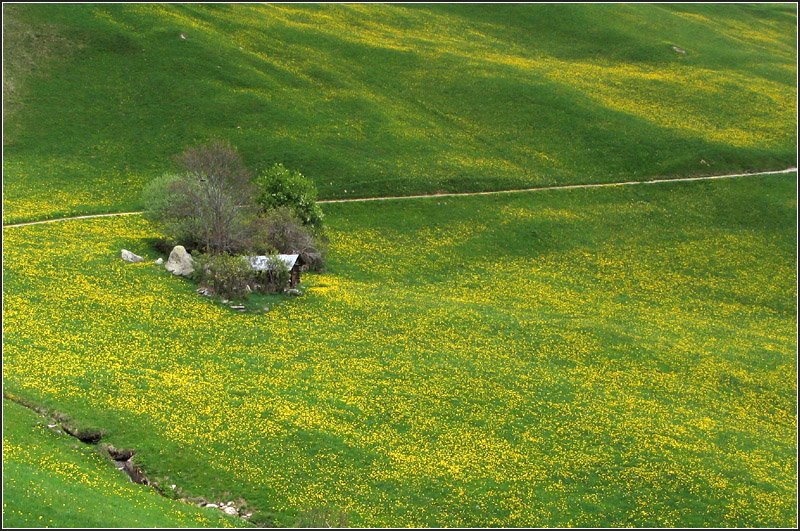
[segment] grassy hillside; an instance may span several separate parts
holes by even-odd
[[[239,314],[197,295],[192,284],[150,263],[122,263],[121,247],[153,259],[153,227],[137,215],[3,229],[3,389],[105,432],[106,442],[132,448],[149,476],[205,499],[246,499],[257,525],[315,524],[324,511],[355,526],[793,527],[797,525],[797,174],[734,180],[470,197],[324,205],[332,239],[327,273],[303,275],[306,296],[282,300],[264,314]],[[214,137],[231,141],[255,169],[279,161],[312,177],[325,198],[484,190],[783,168],[796,163],[796,9],[785,5],[382,5],[4,4],[4,223],[74,214],[138,209],[143,183],[172,168],[172,155]],[[47,429],[33,412],[3,400],[4,525],[16,526],[210,526],[239,524],[134,486],[95,452]]]
[[[796,14],[792,6],[736,5],[155,5],[82,5],[3,5],[7,118],[4,122],[4,222],[78,213],[135,209],[142,183],[170,168],[172,156],[187,146],[216,136],[232,141],[255,168],[280,161],[313,177],[325,198],[511,188],[544,184],[607,181],[665,175],[711,174],[731,170],[783,168],[796,160]]]
[[[224,516],[220,511],[199,508],[162,498],[149,488],[131,483],[128,478],[92,449],[63,434],[59,435],[46,427],[46,420],[15,402],[3,399],[3,523],[4,527],[184,527],[231,527],[237,522]]]
[[[301,513],[324,506],[348,514],[350,524],[370,526],[795,526],[797,489],[796,174],[740,180],[462,198],[326,205],[332,236],[330,268],[327,274],[304,276],[309,293],[260,315],[237,314],[195,294],[191,284],[147,263],[127,264],[118,258],[121,247],[155,258],[146,241],[154,232],[140,217],[104,218],[4,230],[4,384],[9,391],[68,413],[84,425],[105,428],[111,444],[136,447],[149,473],[170,478],[188,492],[210,496],[226,490],[261,510],[261,522],[292,524]],[[18,510],[15,500],[6,486],[6,511]]]

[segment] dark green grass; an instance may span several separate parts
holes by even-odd
[[[161,497],[148,487],[131,483],[126,476],[98,453],[94,447],[82,444],[73,438],[48,428],[46,419],[12,401],[3,399],[3,526],[11,528],[34,527],[230,527],[238,523],[217,511],[202,509]]]
[[[668,175],[690,175],[788,167],[796,159],[795,14],[789,6],[731,5],[461,5],[137,5],[4,5],[16,22],[5,41],[14,87],[9,103],[14,111],[4,125],[4,222],[91,212],[137,209],[143,183],[171,168],[171,158],[188,146],[217,136],[232,141],[255,169],[279,161],[314,178],[324,198],[515,188],[558,183],[594,182]],[[673,44],[688,50],[686,56],[674,52]]]
[[[8,389],[36,402],[68,412],[84,426],[104,428],[113,445],[138,447],[143,465],[152,475],[169,478],[191,494],[243,496],[260,513],[259,522],[292,525],[302,512],[326,505],[345,512],[353,525],[377,526],[790,527],[797,525],[796,175],[489,196],[325,205],[331,238],[328,274],[303,276],[308,292],[262,315],[236,314],[194,294],[194,286],[149,264],[123,264],[118,256],[120,246],[144,253],[151,230],[137,217],[95,219],[5,230],[4,383]]]

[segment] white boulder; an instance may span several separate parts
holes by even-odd
[[[165,267],[169,271],[176,275],[187,276],[191,275],[194,270],[194,262],[191,256],[182,245],[177,245],[172,249]]]
[[[136,262],[140,262],[144,261],[144,258],[129,251],[125,249],[121,249],[121,258],[126,261],[135,263]]]

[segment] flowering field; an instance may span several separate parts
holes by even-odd
[[[47,421],[14,402],[3,400],[3,466],[4,484],[3,523],[5,527],[233,527],[231,519],[223,517],[219,511],[204,510],[166,500],[145,487],[132,484],[98,454],[76,445],[75,439],[63,434],[59,435],[46,427]]]
[[[52,4],[4,6],[7,82],[16,88],[5,100],[3,223],[73,214],[137,209],[143,184],[170,169],[173,156],[188,146],[214,137],[231,141],[255,169],[281,162],[313,178],[324,198],[517,188],[559,183],[610,181],[788,167],[795,161],[797,101],[796,13],[791,5],[344,5]]]
[[[195,294],[192,285],[148,263],[128,264],[118,258],[123,247],[153,259],[151,226],[135,215],[4,229],[4,383],[7,390],[73,417],[81,425],[106,429],[108,443],[139,449],[137,457],[150,475],[209,498],[224,492],[247,499],[263,523],[291,524],[305,511],[325,507],[346,513],[352,526],[795,526],[796,514],[796,175],[725,181],[464,198],[326,205],[332,240],[329,271],[303,277],[308,293],[261,314],[237,314]]]

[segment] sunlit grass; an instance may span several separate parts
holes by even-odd
[[[329,271],[303,276],[308,293],[260,315],[233,313],[194,293],[193,285],[148,263],[128,264],[117,258],[122,247],[154,259],[146,243],[153,230],[138,217],[98,219],[4,230],[4,382],[7,390],[71,413],[81,423],[105,428],[113,445],[136,447],[147,470],[207,497],[228,490],[290,526],[300,511],[329,506],[350,514],[350,524],[372,526],[794,526],[796,522],[796,353],[795,175],[732,181],[361,204],[325,205],[332,233]]]
[[[143,183],[171,168],[171,158],[188,146],[217,136],[232,141],[256,169],[280,161],[312,177],[327,198],[515,188],[544,184],[609,181],[668,175],[714,174],[735,170],[776,169],[791,165],[796,156],[796,17],[786,6],[698,5],[240,5],[138,4],[126,5],[8,6],[23,28],[62,44],[44,48],[37,68],[15,74],[15,111],[4,127],[4,223],[78,213],[137,209]]]
[[[61,432],[47,428],[48,419],[43,418],[10,400],[3,400],[3,524],[9,527],[231,527],[238,523],[211,509],[202,509],[162,498],[150,488],[131,483],[128,478],[92,448]]]

